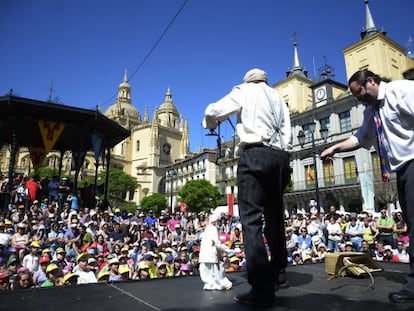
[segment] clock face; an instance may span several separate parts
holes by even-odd
[[[319,101],[320,100],[324,99],[326,95],[326,91],[325,88],[320,88],[316,90],[316,97]]]
[[[164,143],[162,149],[163,147],[163,151],[165,154],[169,154],[171,149],[171,145],[168,143]]]

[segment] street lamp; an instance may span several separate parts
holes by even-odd
[[[311,135],[312,148],[312,152],[315,176],[315,199],[317,206],[317,207],[319,213],[320,207],[319,191],[318,174],[316,158],[316,150],[314,134],[316,125],[316,121],[313,121],[309,123],[302,126],[302,129],[307,129]],[[300,145],[301,145],[302,149],[305,143],[306,137],[304,130],[300,130],[297,137]],[[326,142],[328,134],[328,128],[324,127],[320,129],[320,134],[325,143]]]
[[[174,212],[173,201],[173,181],[177,174],[176,170],[173,168],[167,172],[167,178],[170,182],[170,206],[171,214],[175,213]]]

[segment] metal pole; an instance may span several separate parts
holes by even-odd
[[[170,173],[170,204],[171,214],[175,213],[174,212],[173,203],[173,175],[174,174]]]
[[[316,158],[316,149],[314,136],[314,132],[312,132],[312,150],[314,166],[315,174],[315,201],[316,199],[318,214],[320,211],[319,190],[318,178],[318,174]]]

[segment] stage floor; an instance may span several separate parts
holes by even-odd
[[[101,285],[100,284],[27,290],[0,293],[0,310],[15,311],[57,311],[96,311],[141,310],[145,311],[164,310],[172,311],[177,310],[199,310],[206,311],[221,310],[226,311],[239,310],[256,310],[260,308],[238,304],[233,301],[234,294],[249,290],[245,272],[227,274],[233,283],[233,288],[228,291],[203,291],[199,277],[193,276],[168,279],[143,281],[134,281]],[[288,266],[287,271],[289,286],[285,289],[281,289],[276,293],[277,299],[276,305],[266,310],[326,310],[351,311],[414,310],[414,303],[402,304],[389,303],[388,298],[388,292],[399,290],[409,269],[408,264],[386,263],[380,263],[385,271],[374,274],[374,287],[370,288],[371,282],[370,278],[357,279],[349,277],[344,277],[328,280],[324,264],[312,264],[300,266]]]

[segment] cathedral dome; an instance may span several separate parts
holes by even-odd
[[[160,111],[168,110],[167,111],[177,112],[177,109],[175,105],[171,102],[164,102],[159,108]]]
[[[140,115],[136,107],[131,104],[132,103],[124,102],[118,102],[113,104],[106,110],[104,114],[109,118],[114,117],[127,117],[135,119],[140,119]]]
[[[118,88],[118,92],[117,101],[113,104],[106,110],[104,114],[109,118],[128,119],[134,123],[140,122],[141,118],[139,112],[136,107],[132,104],[131,99],[131,88],[128,82],[128,78],[126,70],[125,72],[123,81]]]
[[[173,102],[172,101],[172,95],[170,90],[169,87],[165,96],[165,99],[164,103],[161,104],[159,108],[159,112],[169,111],[170,112],[178,113],[177,109]]]

